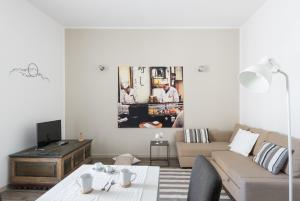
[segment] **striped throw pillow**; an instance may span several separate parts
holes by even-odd
[[[202,129],[185,129],[184,136],[186,144],[187,143],[209,143],[209,136],[208,129],[206,128]]]
[[[264,142],[264,143],[258,154],[254,157],[253,161],[266,169],[273,174],[277,174],[282,170],[286,163],[288,159],[288,149],[284,147],[279,146],[275,144],[267,142]]]

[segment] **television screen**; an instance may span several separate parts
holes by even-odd
[[[61,140],[61,120],[55,120],[57,121],[53,121],[40,123],[37,124],[37,141],[38,147],[42,147],[54,142],[57,142]]]

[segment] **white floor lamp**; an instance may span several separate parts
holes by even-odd
[[[282,74],[285,78],[286,82],[287,102],[287,108],[288,116],[287,114],[288,132],[288,155],[289,161],[288,159],[289,171],[289,201],[293,201],[293,170],[292,147],[291,124],[291,116],[290,99],[289,82],[289,78],[287,74],[280,69],[278,64],[276,64],[274,60],[269,58],[264,59],[258,64],[247,68],[240,73],[239,77],[241,85],[249,89],[254,92],[263,93],[268,91],[272,82],[272,76],[274,73],[278,73]]]

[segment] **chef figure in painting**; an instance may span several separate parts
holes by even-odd
[[[172,126],[172,128],[184,128],[184,114],[183,110],[179,112]]]
[[[124,82],[121,84],[120,101],[123,104],[132,104],[136,103],[136,95],[134,89],[129,86],[128,82]]]
[[[169,85],[170,84],[166,81],[162,83],[162,90],[159,98],[160,102],[179,102],[179,95],[176,89],[176,88],[173,87]]]

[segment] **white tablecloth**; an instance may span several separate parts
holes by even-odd
[[[132,186],[128,188],[122,188],[118,183],[118,174],[110,175],[92,170],[92,166],[82,166],[75,172],[62,181],[56,186],[53,188],[56,188],[52,191],[56,193],[52,197],[51,201],[140,201],[143,193],[144,184],[147,173],[148,167],[146,166],[112,166],[118,169],[126,168],[137,174],[137,178],[132,182]],[[76,182],[80,175],[85,173],[89,173],[93,175],[93,191],[89,194],[80,194],[80,188]],[[111,187],[110,192],[101,191],[101,189],[110,179],[114,179],[117,183]]]

